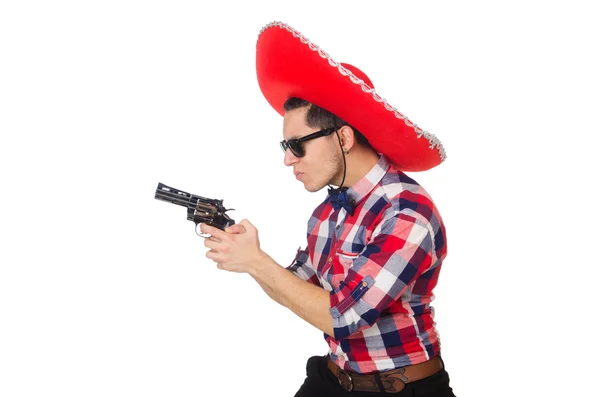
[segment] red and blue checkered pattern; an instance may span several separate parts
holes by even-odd
[[[324,335],[329,345],[331,358],[342,368],[362,373],[388,370],[425,361],[439,354],[440,344],[434,321],[434,311],[430,304],[434,298],[433,289],[437,283],[442,262],[447,252],[445,229],[440,215],[428,193],[415,181],[391,165],[387,158],[382,154],[377,164],[366,176],[348,189],[348,196],[356,201],[355,215],[349,215],[344,209],[334,210],[328,198],[315,209],[308,223],[307,246],[303,251],[299,249],[295,259],[288,269],[301,278],[329,291],[334,330],[334,335]]]

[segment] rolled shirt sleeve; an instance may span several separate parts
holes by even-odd
[[[414,281],[437,261],[434,243],[435,234],[430,224],[422,217],[417,218],[405,212],[398,212],[386,218],[376,227],[370,240],[348,270],[348,274],[339,287],[330,292],[330,310],[334,324],[334,338],[340,340],[371,326],[380,318],[382,312],[401,296]]]
[[[321,287],[321,284],[315,271],[313,267],[311,266],[310,257],[306,248],[302,251],[299,246],[296,256],[292,262],[292,264],[285,269],[288,270],[300,278],[317,286]]]

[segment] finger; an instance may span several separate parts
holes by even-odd
[[[210,251],[207,251],[205,256],[210,259],[214,261],[214,262],[218,262],[219,260],[219,256],[217,252],[212,250],[208,250]]]
[[[220,240],[225,240],[223,239],[227,237],[227,233],[226,233],[218,228],[208,225],[204,223],[200,223],[200,228],[201,232],[205,234],[209,234],[212,236],[214,236]]]
[[[204,239],[204,243],[205,247],[209,248],[213,250],[216,250],[219,246],[221,242],[218,240],[212,237]]]

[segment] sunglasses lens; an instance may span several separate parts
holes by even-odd
[[[280,146],[283,152],[285,153],[288,147],[294,156],[299,157],[303,157],[304,155],[304,151],[302,147],[302,144],[296,140],[291,140],[289,141],[282,141],[280,142]]]
[[[299,142],[294,140],[295,141],[288,142],[288,146],[294,155],[294,156],[298,157],[302,157],[304,156],[304,152],[302,146],[303,145]]]

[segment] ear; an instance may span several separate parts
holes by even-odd
[[[342,127],[339,131],[342,147],[346,150],[351,150],[355,143],[355,139],[353,129],[347,125]]]

